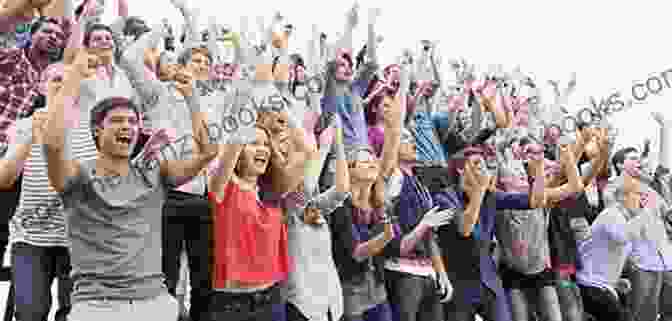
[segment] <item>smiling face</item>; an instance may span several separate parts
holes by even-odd
[[[259,176],[264,174],[268,166],[271,154],[271,149],[270,138],[267,133],[267,132],[260,128],[256,128],[256,140],[250,144],[246,144],[240,154],[237,166],[236,165],[238,176]]]
[[[632,177],[640,177],[642,173],[642,169],[641,160],[639,152],[635,151],[631,151],[625,155],[625,158],[623,164],[623,171],[628,175]]]
[[[361,182],[370,183],[375,182],[378,174],[379,168],[379,161],[375,157],[372,152],[368,150],[363,149],[356,152],[353,156],[349,162],[350,174],[352,182]]]
[[[102,60],[107,61],[107,64],[111,63],[114,51],[114,43],[112,35],[108,30],[104,29],[97,29],[92,31],[89,37],[88,45],[90,52],[102,58],[107,58]]]
[[[101,123],[96,127],[96,135],[99,147],[102,152],[116,158],[128,158],[133,150],[138,138],[139,128],[139,120],[137,115],[131,108],[125,107],[116,107],[107,113]]]
[[[191,58],[187,66],[190,70],[194,72],[195,79],[202,80],[207,80],[209,76],[210,66],[211,62],[207,54],[200,50],[194,50],[192,54]]]
[[[44,22],[39,29],[32,36],[32,46],[38,50],[44,52],[54,52],[63,49],[65,46],[65,35],[63,30],[60,25],[52,22]]]
[[[170,81],[175,79],[179,67],[177,64],[167,63],[164,64],[162,63],[159,68],[159,79],[162,81]]]
[[[353,70],[352,53],[346,50],[339,50],[339,54],[337,56],[336,60],[336,64],[335,77],[337,81],[351,81],[353,77]]]

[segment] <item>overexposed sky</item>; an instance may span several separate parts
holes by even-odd
[[[533,75],[539,85],[549,79],[567,82],[572,71],[577,73],[577,89],[570,99],[570,108],[578,109],[589,105],[591,95],[599,100],[619,91],[630,98],[632,84],[672,68],[672,46],[668,40],[668,23],[671,6],[660,0],[628,1],[585,0],[545,1],[511,0],[507,1],[439,1],[422,0],[403,1],[360,0],[360,25],[355,35],[355,48],[360,48],[365,42],[367,13],[369,8],[382,8],[377,30],[385,38],[380,53],[382,63],[391,63],[404,47],[417,50],[420,38],[438,41],[443,60],[463,57],[485,70],[489,64],[501,64],[508,70],[519,65],[523,71]],[[279,11],[297,28],[290,46],[302,53],[314,22],[333,39],[343,29],[345,13],[354,3],[346,1],[283,1],[253,0],[235,1],[187,0],[190,7],[198,7],[203,15],[202,21],[207,22],[208,16],[215,15],[219,23],[226,23],[237,29],[240,15],[248,16],[252,25],[258,15],[270,19],[275,11]],[[672,100],[672,88],[665,87],[658,96],[651,95],[642,103],[616,117],[615,123],[623,132],[619,144],[639,144],[645,136],[656,136],[656,126],[649,116],[650,110],[660,110],[672,118],[672,112],[665,111]],[[130,13],[155,23],[166,17],[176,26],[183,24],[178,11],[172,7],[169,0],[146,1],[130,1]],[[672,71],[668,77],[672,86]]]

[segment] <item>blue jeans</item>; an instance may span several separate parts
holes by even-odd
[[[660,321],[672,321],[672,270],[663,273],[663,282],[662,289],[660,297],[660,314],[661,316]]]
[[[559,301],[563,320],[568,321],[582,321],[584,318],[584,310],[580,290],[574,281],[566,279],[561,279],[557,281],[556,286],[555,286]]]
[[[662,287],[662,272],[658,271],[645,271],[633,266],[629,276],[632,286],[632,290],[630,294],[631,309],[634,321],[656,321],[660,306],[659,306]]]
[[[443,307],[436,292],[435,284],[432,278],[403,273],[394,271],[386,270],[385,278],[387,283],[388,299],[390,303],[394,321],[431,321],[440,320],[443,316]]]
[[[15,316],[18,321],[46,321],[51,308],[52,300],[51,286],[54,279],[58,278],[58,297],[59,307],[55,316],[55,321],[65,321],[67,316],[71,309],[70,298],[72,283],[69,277],[71,267],[70,262],[69,250],[64,247],[40,247],[18,242],[12,245],[12,263],[13,279],[15,290]]]

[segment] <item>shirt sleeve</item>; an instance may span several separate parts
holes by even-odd
[[[334,185],[325,192],[316,197],[315,201],[317,206],[320,210],[322,215],[327,216],[331,214],[338,208],[342,206],[344,201],[349,197],[349,193],[344,193],[337,191]]]

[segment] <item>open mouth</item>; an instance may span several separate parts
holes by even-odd
[[[125,134],[115,135],[115,142],[120,145],[127,148],[130,146],[132,140],[131,139],[130,135]]]
[[[254,157],[254,161],[255,165],[260,166],[264,166],[267,164],[268,160],[268,156],[259,154],[261,155],[257,155]]]

